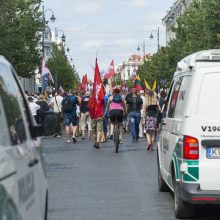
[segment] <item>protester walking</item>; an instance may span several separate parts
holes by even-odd
[[[51,106],[52,111],[58,114],[59,120],[61,124],[62,120],[62,104],[63,98],[60,93],[60,92],[59,90],[56,94],[55,92],[54,98],[53,96],[49,103],[50,108]],[[60,137],[62,134],[62,124],[60,127],[60,131],[52,136],[56,137]]]
[[[103,126],[104,106],[104,100],[105,92],[100,75],[98,64],[96,59],[95,71],[94,78],[94,83],[93,88],[90,99],[88,104],[90,116],[92,120],[91,125],[92,123],[92,130],[94,137],[95,143],[94,143],[93,147],[99,149],[99,144],[102,140],[101,139],[101,134],[103,131]]]
[[[144,115],[144,110],[143,108],[145,104],[145,94],[144,90],[140,90],[140,96],[142,100],[143,103],[141,111],[141,120],[139,126],[139,137],[142,138],[143,138],[145,125],[144,118],[145,118]]]
[[[40,94],[38,98],[38,101],[36,101],[36,104],[40,106],[40,108],[37,112],[37,123],[41,124],[43,123],[43,119],[46,111],[47,112],[49,110],[49,106],[43,94]]]
[[[84,141],[85,137],[85,132],[87,127],[88,133],[88,140],[90,140],[91,136],[91,118],[89,114],[89,111],[88,104],[90,96],[90,92],[86,92],[82,99],[80,109],[81,126],[82,132],[82,138]]]
[[[126,97],[126,102],[128,106],[128,111],[129,123],[132,136],[132,142],[137,142],[139,138],[139,126],[141,118],[141,114],[140,112],[142,108],[143,104],[143,102],[139,95],[137,95],[137,89],[135,88],[133,88],[132,91],[133,92]]]
[[[158,105],[159,110],[157,119],[158,131],[159,133],[161,130],[161,124],[163,116],[163,114],[166,102],[166,97],[167,95],[165,91],[163,89],[160,93],[160,96],[157,101],[159,102],[157,103]]]
[[[38,118],[37,113],[37,112],[40,108],[40,105],[36,104],[34,101],[33,97],[31,96],[28,97],[28,102],[31,112],[31,113],[37,123]]]
[[[145,122],[146,130],[147,146],[147,150],[153,150],[154,143],[155,141],[155,137],[157,126],[157,120],[158,110],[157,101],[153,91],[148,91],[146,96],[144,110]]]
[[[72,126],[72,137],[73,143],[75,143],[77,142],[76,137],[76,131],[78,123],[77,110],[77,106],[79,103],[77,98],[74,94],[74,92],[70,92],[69,94],[65,94],[62,103],[62,109],[64,116],[64,122],[66,129],[66,142],[69,143],[70,143],[70,126]]]

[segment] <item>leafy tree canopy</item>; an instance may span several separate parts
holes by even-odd
[[[65,91],[69,91],[67,90],[78,88],[80,80],[79,76],[75,69],[74,65],[71,65],[66,55],[65,56],[65,51],[63,47],[59,47],[55,45],[53,47],[52,57],[49,59],[48,60],[48,67],[51,71],[54,79],[56,81],[57,79],[57,88],[59,88],[60,84],[64,89]]]
[[[138,74],[140,75],[141,79],[145,79],[151,83],[156,79],[160,82],[160,79],[166,78],[169,82],[172,78],[176,68],[177,64],[181,59],[190,54],[198,51],[207,49],[220,48],[220,7],[219,0],[195,0],[190,4],[189,8],[185,9],[183,15],[177,18],[177,25],[173,28],[176,38],[171,40],[165,48],[161,48],[160,51],[153,55],[150,61],[147,62],[138,69]]]
[[[41,25],[40,19],[41,13],[39,10],[41,0],[1,0],[0,15],[0,28],[1,32],[0,37],[0,51],[1,55],[5,56],[12,64],[16,70],[19,75],[25,77],[29,77],[34,74],[36,67],[39,66],[39,51],[37,48],[40,37],[39,32]]]

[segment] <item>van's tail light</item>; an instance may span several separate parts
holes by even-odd
[[[184,136],[183,149],[183,158],[186,159],[195,160],[199,159],[199,144],[197,139],[193,137],[188,136]]]

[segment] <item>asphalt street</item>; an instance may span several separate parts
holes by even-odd
[[[150,152],[146,150],[146,144],[145,139],[141,139],[138,143],[133,144],[129,135],[127,135],[124,144],[120,145],[120,151],[118,154],[114,153],[113,143],[110,141],[101,145],[99,150],[92,147],[92,141],[78,139],[77,143],[65,144],[65,137],[57,138],[50,137],[43,140],[44,148],[46,170],[49,186],[49,204],[48,219],[51,220],[139,220],[168,220],[175,219],[173,211],[173,198],[172,193],[159,193],[157,187],[157,178],[156,151]],[[219,205],[214,207],[197,207],[197,220],[215,220],[220,219]]]

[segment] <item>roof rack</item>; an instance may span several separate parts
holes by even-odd
[[[220,49],[213,49],[209,50],[206,50],[197,52],[190,55],[185,58],[178,63],[177,68],[177,72],[189,70],[190,69],[191,71],[196,64],[196,63],[201,62],[220,62]]]

